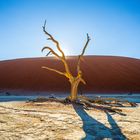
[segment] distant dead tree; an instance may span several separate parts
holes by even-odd
[[[80,82],[84,84],[86,84],[85,80],[83,79],[83,75],[82,71],[80,67],[81,58],[82,58],[84,54],[90,40],[90,38],[88,34],[87,35],[87,39],[82,51],[82,53],[78,56],[77,67],[77,76],[72,75],[71,70],[70,72],[70,68],[67,62],[66,57],[59,43],[51,34],[46,31],[46,20],[44,23],[43,29],[44,33],[48,36],[48,40],[51,40],[55,45],[57,49],[60,53],[62,55],[60,55],[56,52],[50,47],[48,46],[44,46],[42,49],[42,53],[44,50],[48,50],[49,51],[46,56],[50,55],[51,54],[52,54],[57,58],[61,60],[64,65],[65,71],[63,72],[46,66],[42,66],[43,69],[46,69],[57,73],[64,76],[69,80],[71,87],[71,92],[69,97],[67,98],[71,101],[76,101],[78,96],[77,93],[78,95],[78,86]]]

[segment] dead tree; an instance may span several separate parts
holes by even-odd
[[[60,53],[62,55],[60,55],[56,52],[50,47],[48,46],[44,46],[42,49],[42,53],[44,50],[48,50],[49,51],[46,56],[50,55],[51,54],[52,54],[57,58],[61,60],[64,65],[65,71],[63,72],[46,66],[42,66],[43,69],[46,69],[57,73],[61,75],[66,77],[69,81],[71,86],[71,92],[69,97],[67,98],[71,101],[76,101],[77,99],[78,90],[78,86],[80,82],[84,84],[86,84],[85,80],[83,79],[83,75],[82,71],[80,67],[81,58],[82,58],[84,54],[90,40],[90,38],[88,34],[87,35],[87,40],[83,48],[82,53],[78,56],[77,67],[77,76],[73,76],[73,75],[70,70],[70,68],[67,62],[66,57],[59,43],[51,34],[46,31],[46,20],[43,27],[43,29],[44,33],[48,36],[48,40],[52,41],[55,45],[57,49]]]

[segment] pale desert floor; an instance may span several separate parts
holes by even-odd
[[[102,111],[94,109],[88,110],[85,111],[81,106],[65,105],[58,103],[53,102],[41,103],[37,103],[15,102],[0,102],[0,140],[82,140],[95,140],[93,139],[100,140],[104,139],[113,140],[125,139],[136,140],[140,140],[140,105],[135,108],[122,108],[126,116],[122,116],[118,114],[106,113]]]

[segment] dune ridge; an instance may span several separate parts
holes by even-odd
[[[81,64],[81,68],[83,71],[83,76],[87,84],[86,86],[80,84],[80,88],[78,88],[84,92],[88,92],[113,93],[129,93],[131,92],[136,93],[140,93],[140,60],[132,58],[125,57],[109,56],[84,56]],[[41,68],[41,66],[46,66],[57,69],[64,72],[64,67],[61,61],[53,57],[41,57],[39,58],[28,58],[18,59],[12,60],[0,61],[0,90],[6,89],[11,90],[18,90],[41,91],[68,92],[70,91],[70,87],[69,83],[66,78],[58,74]],[[67,61],[70,66],[72,73],[76,75],[76,71],[77,57],[73,56],[74,57],[67,57]]]

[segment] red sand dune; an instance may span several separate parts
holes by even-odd
[[[83,71],[83,76],[88,85],[84,86],[81,83],[80,88],[85,91],[98,92],[111,92],[109,93],[117,92],[115,93],[122,92],[135,92],[140,93],[140,60],[131,58],[124,57],[106,56],[84,56],[83,60],[81,64],[81,68]],[[12,60],[0,61],[0,90],[7,89],[16,89],[20,90],[39,91],[70,91],[70,87],[69,83],[66,78],[56,73],[41,68],[41,66],[46,66],[57,69],[63,71],[64,69],[62,62],[60,60],[50,57],[44,58],[34,58],[18,59]],[[68,57],[67,59],[73,73],[75,74],[76,70],[77,57]]]

